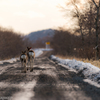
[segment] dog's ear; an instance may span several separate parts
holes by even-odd
[[[23,51],[22,52],[23,54]]]
[[[30,50],[29,46],[28,48],[27,46],[27,50]]]

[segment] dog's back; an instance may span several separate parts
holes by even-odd
[[[27,54],[29,62],[31,58],[32,59],[34,60],[35,58],[35,53],[32,49],[31,51],[31,48],[27,47]]]

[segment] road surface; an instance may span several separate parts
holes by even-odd
[[[1,72],[0,77],[0,100],[100,100],[100,88],[94,86],[89,84],[88,83],[83,81],[83,78],[78,75],[74,72],[72,72],[65,68],[60,65],[58,65],[54,62],[52,61],[48,58],[51,53],[52,52],[44,52],[41,56],[36,58],[34,64],[34,68],[33,72],[28,71],[27,73],[21,73],[21,65],[20,61],[15,62],[11,64],[9,63],[5,63],[0,65]]]

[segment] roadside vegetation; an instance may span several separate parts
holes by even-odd
[[[21,51],[26,49],[26,47],[30,45],[31,47],[31,42],[26,38],[19,33],[13,31],[13,30],[0,27],[0,58],[1,60],[6,59],[12,58],[15,57],[19,57],[19,56],[21,52]]]
[[[45,38],[40,38],[36,41],[33,43],[33,47],[36,48],[45,48],[45,43],[49,41],[50,43],[52,41],[52,37],[43,37]]]
[[[75,26],[72,30],[70,29],[64,30],[63,27],[58,29],[59,30],[55,30],[55,34],[53,38],[52,45],[53,50],[54,48],[54,53],[58,56],[65,58],[74,58],[79,59],[85,62],[89,62],[96,66],[100,67],[99,59],[100,59],[100,26],[100,0],[99,0],[95,2],[94,0],[90,0],[85,3],[81,3],[81,1],[77,0],[70,0],[70,2],[68,3],[66,3],[66,7],[60,7],[66,14],[65,16],[68,17],[70,17],[66,15],[69,14],[71,18],[73,20],[75,20]],[[73,7],[73,9],[67,9],[71,7]],[[70,27],[72,27],[71,25]]]

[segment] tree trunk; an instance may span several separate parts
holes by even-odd
[[[97,12],[96,25],[96,48],[97,46],[96,50],[96,54],[95,57],[96,55],[96,60],[100,59],[99,58],[99,54],[98,41],[98,26],[99,14],[99,7],[97,7]]]
[[[84,44],[84,39],[82,30],[82,26],[81,19],[79,19],[79,23],[81,36],[82,42],[82,47]]]
[[[92,11],[92,2],[90,5],[90,14],[89,27],[89,36],[90,40],[89,41],[89,46],[91,42],[91,33],[92,25],[91,27],[92,21],[91,23],[92,19],[91,21]]]

